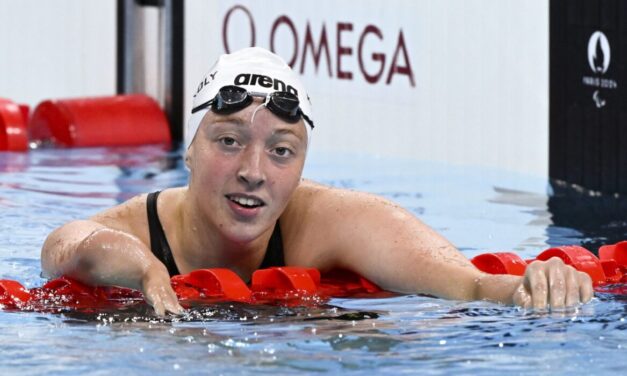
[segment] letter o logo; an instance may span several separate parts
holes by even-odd
[[[251,42],[249,45],[249,47],[255,46],[256,39],[255,30],[255,26],[254,21],[252,15],[248,9],[241,5],[235,5],[226,12],[223,22],[222,34],[223,42],[224,49],[226,53],[231,53],[230,48],[228,42],[228,24],[231,16],[234,11],[239,9],[245,13],[249,20],[250,28]]]
[[[276,19],[272,26],[270,40],[270,48],[272,52],[276,53],[275,44],[275,34],[279,26],[283,23],[287,25],[292,35],[293,39],[294,53],[293,51],[292,57],[288,63],[289,66],[293,68],[297,58],[299,49],[298,39],[298,35],[294,24],[288,16],[283,15]]]

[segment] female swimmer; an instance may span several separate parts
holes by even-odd
[[[450,243],[407,211],[383,198],[374,195],[327,187],[301,178],[311,132],[315,126],[309,97],[298,77],[281,58],[262,48],[247,48],[219,58],[198,87],[186,135],[185,163],[191,174],[187,186],[139,196],[87,219],[68,223],[50,233],[42,249],[42,268],[47,277],[66,275],[92,285],[115,285],[139,289],[158,314],[179,313],[182,309],[170,284],[170,276],[202,268],[226,267],[231,269],[247,282],[256,269],[272,266],[288,265],[317,268],[323,272],[335,268],[348,269],[360,274],[385,289],[403,293],[423,293],[449,299],[472,300],[481,299],[533,308],[562,308],[589,301],[593,295],[591,278],[555,258],[545,262],[537,261],[529,265],[524,276],[490,275],[480,272]]]

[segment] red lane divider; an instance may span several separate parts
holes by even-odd
[[[124,146],[164,143],[170,143],[171,139],[168,122],[164,113],[157,102],[149,96],[136,94],[104,97],[52,100],[48,100],[41,103],[36,107],[30,119],[28,127],[30,138],[35,141],[51,141],[60,146],[69,147]]]
[[[627,266],[627,241],[623,241],[612,245],[606,245],[599,248],[599,257],[602,261],[605,260],[613,260],[619,265],[624,267]]]
[[[19,105],[7,99],[0,98],[0,151],[26,151],[28,147],[27,123],[29,110],[29,107],[25,105]]]
[[[57,146],[68,147],[119,146],[129,146],[149,144],[171,144],[171,138],[168,121],[165,114],[155,100],[142,94],[116,96],[51,100],[44,101],[37,106],[31,116],[29,106],[17,104],[7,99],[0,98],[0,151],[28,151],[29,140],[37,142],[50,142]]]
[[[517,255],[513,253],[503,252],[496,253],[489,253],[476,256],[471,261],[478,269],[491,274],[499,274],[524,275],[527,263]]]
[[[617,293],[627,293],[627,287],[618,287],[609,290],[601,287],[610,284],[627,283],[627,241],[623,241],[616,244],[603,246],[599,250],[599,259],[593,253],[581,246],[563,246],[550,248],[539,254],[536,259],[522,261],[516,254],[504,252],[478,255],[470,261],[480,270],[490,274],[502,274],[523,275],[528,264],[536,260],[546,261],[553,257],[558,257],[579,271],[586,272],[591,278],[595,287],[601,291]]]
[[[228,269],[200,269],[187,274],[171,277],[171,284],[181,303],[188,306],[194,303],[213,303],[219,301],[236,301],[252,304],[315,305],[323,303],[332,297],[379,293],[383,292],[376,285],[351,272],[336,272],[322,278],[318,269],[293,267],[276,267],[267,269],[258,270],[253,273],[251,287],[247,286],[234,272]],[[66,309],[92,310],[102,308],[121,307],[142,302],[144,298],[140,292],[126,288],[89,286],[67,277],[62,277],[48,282],[41,287],[28,290],[19,283],[11,280],[0,280],[0,306],[14,310],[55,312]]]
[[[228,269],[214,269],[205,269],[197,270],[185,275],[172,276],[171,283],[179,299],[186,300],[212,299],[223,300],[249,302],[252,298],[252,293],[243,281],[232,271]]]
[[[0,304],[1,304],[9,308],[14,308],[22,305],[28,302],[31,298],[31,293],[26,289],[19,283],[15,281],[9,280],[0,280]]]
[[[606,279],[604,272],[599,259],[592,253],[583,247],[577,246],[562,246],[548,249],[537,256],[537,260],[546,261],[553,257],[558,257],[562,259],[566,265],[570,265],[579,271],[586,272],[592,279],[594,286],[605,283]]]
[[[296,291],[308,294],[314,294],[317,290],[320,283],[320,272],[316,269],[311,268],[289,267],[274,267],[268,269],[258,270],[253,273],[251,286],[254,292],[275,292]]]
[[[204,269],[173,277],[170,283],[184,306],[194,303],[213,303],[217,301],[236,301],[252,304],[313,305],[323,303],[331,297],[358,296],[388,296],[392,293],[383,291],[371,282],[352,272],[337,270],[321,275],[317,269],[294,267],[274,267],[253,272],[251,285],[247,286],[233,271],[226,269]],[[26,289],[20,283],[10,280],[0,280],[0,307],[13,310],[55,312],[65,309],[89,310],[122,307],[143,302],[143,297],[140,292],[126,288],[89,286],[67,277],[50,280],[40,288]],[[597,291],[627,295],[627,241],[601,247],[600,259],[581,246],[565,246],[550,248],[539,254],[536,259],[525,261],[515,254],[504,252],[478,255],[470,261],[478,268],[486,273],[523,275],[527,264],[536,260],[547,260],[553,257],[559,257],[566,263],[590,275]]]

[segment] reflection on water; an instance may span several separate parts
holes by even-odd
[[[183,315],[158,319],[144,303],[113,311],[85,312],[67,311],[62,314],[0,312],[0,373],[40,373],[74,374],[108,372],[168,374],[174,372],[225,374],[353,372],[360,373],[490,374],[499,373],[531,374],[624,372],[626,365],[626,294],[609,288],[607,293],[599,293],[591,303],[573,310],[560,312],[533,312],[481,302],[456,302],[414,295],[372,299],[334,299],[318,307],[288,307],[221,303],[195,307]],[[332,185],[378,193],[396,201],[449,238],[470,257],[479,253],[513,249],[527,259],[552,245],[581,244],[595,251],[599,245],[627,238],[624,200],[590,195],[553,186],[554,195],[546,196],[547,181],[498,171],[403,160],[390,160],[360,156],[332,157],[311,154],[308,161],[305,176]],[[28,154],[0,153],[0,278],[18,279],[28,286],[41,286],[39,252],[43,239],[50,230],[71,219],[82,218],[141,193],[184,184],[187,178],[179,153],[153,147],[133,148],[68,150],[37,150]]]
[[[619,241],[627,240],[627,198],[620,196],[591,194],[590,192],[585,191],[561,184],[552,183],[554,194],[549,197],[548,208],[552,215],[553,225],[548,228],[548,232],[555,244],[579,244],[596,253],[599,247],[606,244],[613,244]]]
[[[493,197],[488,200],[493,203],[520,206],[525,212],[533,215],[534,219],[527,223],[531,226],[541,225],[546,228],[546,242],[549,246],[570,245],[580,245],[597,254],[600,246],[608,244],[613,244],[623,240],[627,240],[627,198],[622,196],[604,195],[591,192],[559,182],[552,182],[550,188],[552,194],[548,195],[495,187]],[[538,239],[528,239],[532,242]]]

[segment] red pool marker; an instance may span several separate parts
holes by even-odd
[[[165,115],[156,101],[148,96],[138,94],[106,97],[54,100],[48,100],[41,103],[36,107],[30,119],[28,127],[30,138],[35,141],[51,141],[57,145],[67,147],[123,146],[165,143],[171,143],[171,138],[168,123]]]
[[[211,298],[221,300],[249,302],[252,297],[252,292],[240,278],[237,274],[228,269],[218,268],[213,269],[205,269],[197,270],[187,274],[175,276],[171,278],[171,284],[180,299],[186,300],[195,299],[207,299]]]
[[[0,151],[26,151],[28,148],[28,137],[27,133],[26,120],[28,116],[28,106],[24,105],[18,105],[7,99],[0,98]]]
[[[476,256],[471,261],[478,269],[490,274],[504,274],[517,275],[521,276],[524,275],[527,264],[524,260],[514,253],[502,252],[495,253],[489,253]]]
[[[585,272],[592,278],[593,284],[596,286],[606,282],[606,277],[600,261],[593,253],[582,247],[578,246],[561,246],[548,249],[537,256],[537,260],[546,261],[553,257],[559,257],[567,264],[572,266],[579,271]]]
[[[19,283],[15,281],[11,280],[0,280],[0,304],[6,307],[11,308],[19,308],[31,299],[31,295],[28,290]]]
[[[553,257],[558,257],[579,271],[586,272],[591,278],[595,288],[608,284],[627,283],[627,240],[613,245],[602,246],[599,250],[600,260],[591,252],[580,246],[563,246],[550,248],[544,251],[535,259],[527,260],[527,264],[535,260],[546,261]],[[478,255],[470,261],[480,270],[492,274],[502,274],[523,275],[526,267],[522,265],[523,260],[513,253],[496,253]],[[624,287],[610,291],[627,291]]]
[[[622,281],[624,273],[621,268],[616,261],[612,259],[613,260],[600,260],[606,280],[604,281],[607,283],[618,283]]]
[[[359,275],[345,270],[336,270],[321,275],[317,269],[296,267],[274,267],[255,271],[252,277],[252,282],[249,287],[233,271],[226,269],[204,269],[171,278],[172,287],[183,304],[201,303],[210,304],[220,301],[234,301],[252,304],[267,304],[316,306],[332,297],[367,296],[379,297],[392,295]],[[6,309],[15,309],[28,311],[57,312],[64,309],[94,310],[127,306],[142,302],[143,298],[141,292],[125,288],[89,286],[69,278],[62,277],[51,281],[41,287],[28,290],[16,281],[0,279],[0,306]],[[537,260],[547,260],[553,257],[559,257],[567,264],[590,275],[598,292],[617,294],[626,294],[627,256],[627,241],[600,248],[601,260],[581,246],[565,246],[550,248],[538,255]],[[523,275],[527,264],[517,254],[503,252],[479,255],[471,260],[477,268],[487,273]]]
[[[251,304],[275,304],[291,306],[313,306],[324,303],[331,297],[378,293],[383,290],[355,273],[340,271],[331,272],[322,279],[318,269],[294,267],[275,267],[254,272],[250,288],[245,284],[237,274],[228,269],[203,269],[172,277],[171,284],[178,298],[183,305],[200,304],[210,304],[221,301],[240,302]],[[115,287],[89,286],[70,278],[62,277],[50,281],[40,287],[28,290],[16,281],[0,280],[0,305],[5,308],[28,311],[57,312],[64,309],[94,310],[127,306],[142,302],[143,298],[141,292],[125,288]]]
[[[367,294],[376,294],[381,295],[384,291],[375,284],[359,275],[347,270],[337,269],[321,275],[320,285],[318,288],[319,293],[327,296],[338,297]]]
[[[320,284],[320,272],[316,269],[311,268],[289,267],[273,267],[271,268],[258,270],[253,273],[251,286],[253,291],[257,292],[290,291],[297,291],[308,294],[315,294]]]
[[[599,257],[605,270],[607,268],[614,272],[613,277],[614,280],[618,279],[621,283],[627,283],[627,241],[623,241],[612,245],[603,246],[599,248]]]
[[[627,267],[627,241],[623,241],[612,245],[606,245],[599,248],[599,258],[602,260],[608,260],[613,259],[619,266],[623,267]]]

